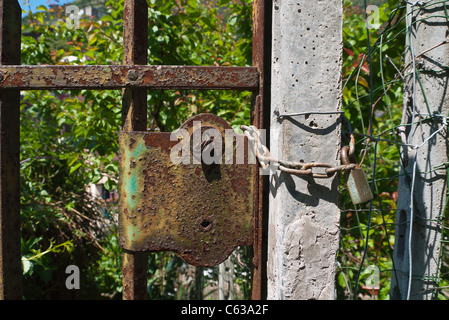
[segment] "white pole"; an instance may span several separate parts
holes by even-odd
[[[311,162],[322,162],[334,165],[339,165],[340,135],[340,116],[337,112],[341,110],[342,35],[343,8],[342,0],[311,1],[299,0],[273,0],[272,53],[272,71],[270,149],[272,155],[284,160]],[[267,299],[336,299],[335,281],[337,252],[339,245],[339,230],[340,212],[338,206],[339,193],[338,192],[339,180],[336,175],[329,179],[316,179],[300,177],[277,171],[270,176],[268,238]],[[302,114],[278,118],[280,114],[297,114]],[[301,113],[317,112],[311,115]]]
[[[397,222],[394,255],[394,270],[392,276],[391,299],[431,299],[436,292],[430,289],[438,285],[438,269],[441,246],[442,216],[444,212],[447,190],[445,165],[438,169],[438,165],[448,162],[448,153],[446,117],[449,111],[448,74],[444,69],[449,63],[448,19],[446,11],[449,7],[449,1],[409,1],[407,7],[407,26],[405,62],[410,67],[404,72],[405,80],[404,111],[402,123],[406,125],[400,131],[408,143],[416,147],[403,147],[402,167],[399,182],[397,210]]]

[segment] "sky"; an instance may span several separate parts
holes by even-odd
[[[19,0],[19,4],[21,5],[22,9],[29,10],[29,8],[28,3],[31,7],[31,10],[34,12],[39,5],[43,5],[47,6],[50,4],[56,3],[65,4],[71,1],[72,0],[58,0],[60,1],[54,0]]]

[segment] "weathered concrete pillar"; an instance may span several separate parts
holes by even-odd
[[[431,299],[435,291],[431,289],[438,285],[437,277],[441,246],[440,242],[447,190],[446,179],[446,167],[440,165],[448,162],[448,138],[445,123],[440,115],[447,116],[449,112],[449,76],[446,68],[449,62],[448,26],[445,9],[446,3],[439,1],[423,1],[424,5],[407,5],[406,65],[410,66],[405,71],[404,107],[402,124],[405,124],[402,131],[408,144],[416,146],[416,148],[407,147],[403,149],[401,175],[399,181],[396,236],[394,255],[394,267],[396,272],[392,274],[391,297],[395,299]],[[430,117],[429,113],[436,116]]]
[[[311,162],[323,162],[333,165],[339,165],[340,135],[340,115],[336,113],[327,114],[341,110],[342,27],[343,15],[342,0],[273,0],[272,53],[272,73],[270,150],[273,155],[285,160]],[[340,214],[338,206],[338,178],[320,179],[296,176],[278,171],[270,175],[270,186],[268,234],[267,299],[334,299],[336,295],[335,282],[337,252],[339,245],[339,224]],[[277,118],[281,114],[302,113],[309,112],[313,114]]]

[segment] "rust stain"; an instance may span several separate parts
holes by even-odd
[[[170,153],[172,147],[173,147],[179,142],[178,140],[170,141],[170,133],[151,133],[149,132],[143,136],[144,143],[147,148],[153,148],[155,147],[160,148],[160,152]]]
[[[78,88],[93,89],[118,89],[128,87],[139,87],[151,89],[215,89],[256,90],[259,85],[259,74],[256,67],[230,67],[200,66],[175,66],[115,65],[57,66],[20,66],[0,66],[0,74],[6,75],[0,83],[0,88],[14,88],[26,90],[43,89],[74,89]],[[127,74],[131,70],[135,70],[137,76],[130,79]]]

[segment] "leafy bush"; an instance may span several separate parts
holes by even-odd
[[[377,14],[379,21],[367,29],[363,7],[354,6],[351,1],[345,1],[344,35],[343,92],[343,108],[351,128],[343,128],[347,132],[352,131],[356,140],[357,159],[371,181],[375,170],[375,199],[371,208],[366,204],[355,206],[351,203],[346,190],[342,189],[341,243],[339,255],[340,271],[337,278],[339,299],[352,298],[356,290],[360,293],[373,295],[368,291],[362,289],[371,273],[367,271],[369,266],[377,266],[380,270],[380,291],[377,296],[381,299],[388,299],[393,266],[391,258],[394,242],[397,189],[397,178],[399,171],[399,150],[395,144],[384,142],[370,143],[369,136],[395,140],[395,127],[401,123],[403,82],[397,80],[397,71],[393,66],[401,66],[405,42],[403,29],[401,1],[390,0],[381,5]],[[366,236],[369,225],[369,237]]]

